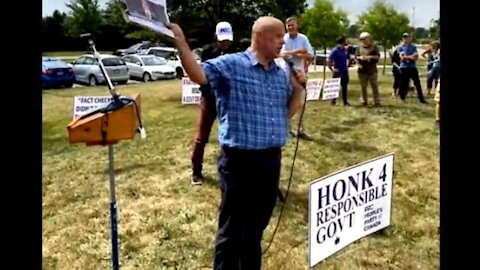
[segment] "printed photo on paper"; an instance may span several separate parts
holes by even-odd
[[[166,26],[170,23],[167,11],[167,6],[165,0],[124,0],[127,8],[125,12],[128,20],[148,28],[152,30],[168,36],[173,38],[175,34]]]

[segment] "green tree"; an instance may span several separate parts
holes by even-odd
[[[102,12],[104,20],[104,24],[101,30],[102,34],[102,38],[104,37],[111,41],[106,45],[109,47],[115,46],[115,48],[128,47],[137,42],[145,40],[147,41],[156,42],[160,35],[149,29],[143,28],[136,24],[126,22],[123,16],[124,5],[122,0],[110,0],[106,5],[106,9]]]
[[[66,13],[61,13],[57,10],[55,10],[52,15],[42,18],[41,32],[42,42],[42,51],[54,51],[63,50],[67,44],[67,39],[64,32],[63,26],[62,26],[64,22],[66,17]]]
[[[270,9],[269,14],[283,21],[285,21],[288,17],[293,16],[299,16],[304,13],[308,5],[305,0],[273,0],[271,6],[270,4]]]
[[[358,38],[358,37],[360,33],[360,28],[357,24],[353,24],[348,27],[348,36],[352,38]]]
[[[359,16],[358,23],[363,31],[369,32],[377,42],[379,45],[383,46],[384,55],[385,55],[383,66],[383,74],[385,74],[387,49],[395,45],[400,41],[402,33],[409,32],[410,29],[408,15],[399,12],[391,5],[382,0],[376,0],[368,9],[368,10]]]
[[[215,25],[220,21],[224,20],[231,23],[234,31],[236,40],[240,40],[241,38],[250,37],[251,27],[253,23],[259,16],[268,15],[274,16],[282,20],[293,15],[299,15],[304,11],[306,4],[306,0],[174,0],[169,6],[170,10],[171,20],[180,24],[188,37],[197,37],[197,44],[204,44],[213,40]]]
[[[431,24],[429,30],[429,37],[432,39],[439,40],[440,36],[440,19],[433,19],[431,22]]]
[[[64,23],[64,26],[68,35],[74,38],[79,37],[83,33],[91,33],[93,37],[98,34],[103,22],[101,11],[97,0],[72,0],[66,4],[70,11]]]
[[[346,35],[349,23],[347,17],[347,12],[337,9],[336,11],[331,0],[316,0],[313,7],[307,10],[301,17],[301,23],[303,31],[308,37],[311,43],[314,48],[324,48],[324,54],[327,54],[327,47],[332,47],[336,45],[336,40],[342,35]],[[326,68],[324,64],[324,78],[325,76]]]
[[[415,27],[415,32],[414,37],[418,39],[424,39],[428,37],[429,33],[427,29],[422,27],[417,27],[416,29]]]

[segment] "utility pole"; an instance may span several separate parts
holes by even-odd
[[[412,27],[415,28],[415,7],[413,7],[412,14]]]
[[[415,34],[416,30],[415,25],[415,7],[413,7],[412,14],[412,23],[413,33],[411,34],[413,39],[415,38]]]

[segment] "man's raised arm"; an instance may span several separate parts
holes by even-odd
[[[182,65],[188,75],[190,80],[200,85],[207,85],[208,81],[207,77],[201,65],[198,63],[196,58],[185,39],[182,29],[180,28],[178,24],[171,23],[170,26],[171,31],[175,34],[175,43],[179,53]]]

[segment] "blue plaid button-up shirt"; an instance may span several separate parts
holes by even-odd
[[[222,146],[233,147],[243,149],[262,149],[285,146],[288,135],[288,101],[292,93],[292,89],[290,85],[288,69],[280,67],[273,60],[266,71],[258,61],[253,52],[249,49],[243,52],[221,56],[202,63],[203,68],[212,90],[216,97],[219,126],[219,141]]]

